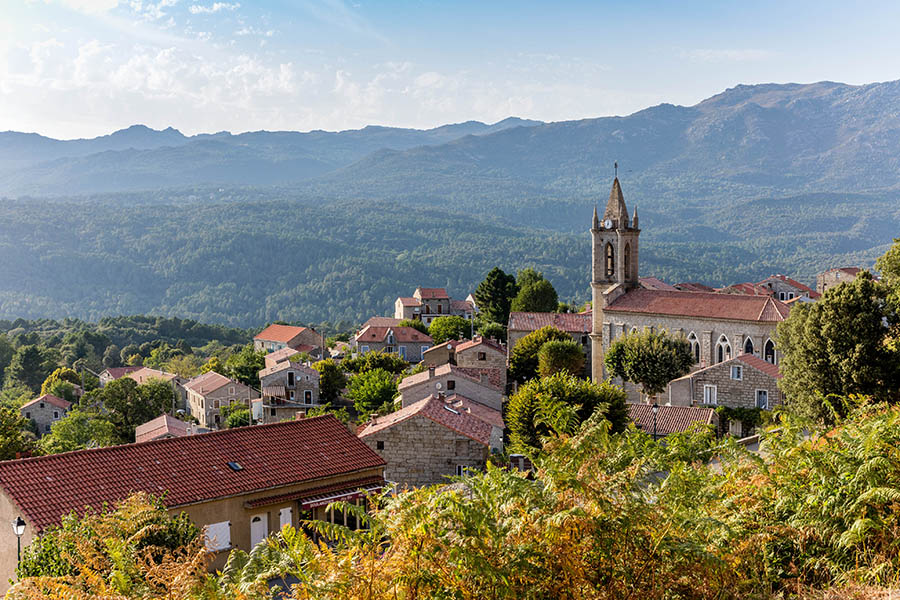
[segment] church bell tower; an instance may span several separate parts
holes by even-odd
[[[592,381],[599,382],[604,379],[603,350],[603,309],[626,292],[639,286],[638,264],[639,260],[639,233],[637,209],[630,220],[619,180],[616,175],[607,204],[601,221],[595,205],[591,229],[592,243],[592,306],[591,357]]]

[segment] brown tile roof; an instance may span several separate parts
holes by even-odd
[[[674,285],[675,288],[682,291],[705,292],[712,292],[716,290],[712,287],[701,283],[695,282],[682,282]]]
[[[463,410],[458,410],[450,405],[443,399],[436,396],[430,396],[386,416],[377,418],[371,422],[360,432],[359,437],[363,438],[382,431],[417,415],[427,418],[457,433],[487,446],[490,444],[493,425]]]
[[[486,386],[494,388],[497,391],[502,391],[502,374],[499,369],[492,369],[470,368],[459,367],[448,363],[435,367],[434,376],[437,377],[448,375],[461,376],[483,385],[485,384],[481,382],[481,375],[483,374],[487,377]],[[398,386],[398,390],[403,390],[408,388],[428,381],[432,378],[429,369],[425,371],[405,377]]]
[[[713,319],[721,319],[766,322],[776,322],[783,321],[789,313],[789,306],[769,296],[755,296],[736,294],[635,289],[628,292],[617,299],[603,311],[608,312],[620,312],[643,313]]]
[[[68,410],[71,406],[71,402],[66,401],[51,394],[45,394],[31,401],[26,403],[20,407],[20,410],[32,406],[41,402],[47,403],[63,410]]]
[[[403,306],[409,306],[414,307],[422,305],[420,301],[415,298],[411,297],[399,297],[398,299]]]
[[[185,388],[193,391],[199,394],[204,395],[215,391],[226,385],[240,385],[237,382],[214,371],[209,372],[196,376],[184,384]]]
[[[362,326],[360,330],[370,326],[377,327],[392,327],[397,325],[403,320],[398,318],[376,316],[368,319]]]
[[[165,381],[170,381],[176,378],[177,374],[170,373],[147,367],[143,367],[126,375],[126,376],[136,381],[140,385],[146,383],[152,379],[157,379]]]
[[[271,324],[254,337],[254,340],[270,341],[274,342],[287,343],[308,328],[303,327],[275,324]]]
[[[503,429],[505,426],[501,412],[486,406],[478,402],[457,394],[446,397],[445,402],[452,407],[459,411],[465,412],[490,424],[499,428]]]
[[[288,360],[292,356],[299,354],[299,350],[289,347],[287,347],[267,354],[264,359],[267,367],[270,367],[274,365]]]
[[[318,380],[319,376],[319,372],[311,366],[300,362],[293,362],[289,360],[286,360],[267,367],[259,371],[258,375],[260,378],[285,370],[290,369],[298,371],[315,378]]]
[[[533,331],[549,325],[570,333],[589,333],[591,329],[591,318],[590,314],[574,313],[552,313],[530,312],[511,312],[508,324],[508,330],[525,331]]]
[[[641,286],[647,289],[672,290],[676,290],[677,288],[670,284],[666,283],[659,279],[655,277],[642,277],[638,280]]]
[[[740,355],[713,365],[701,368],[679,378],[675,381],[690,379],[698,374],[707,372],[712,369],[719,368],[725,365],[729,365],[735,362],[741,362],[758,370],[774,378],[782,378],[778,366],[768,362],[752,354],[740,354]]]
[[[144,367],[138,366],[127,366],[123,367],[112,367],[105,369],[100,373],[107,372],[112,379],[118,379],[128,374],[141,369]]]
[[[773,295],[773,290],[761,284],[752,283],[748,282],[744,282],[717,289],[716,291],[722,293],[735,293],[749,295],[760,295],[769,296]]]
[[[460,312],[474,312],[474,305],[470,302],[466,300],[451,300],[450,305],[450,310]]]
[[[374,342],[381,343],[386,342],[387,338],[389,332],[393,331],[396,343],[409,343],[432,344],[432,338],[412,327],[406,326],[383,327],[367,326],[356,335],[357,343]]]
[[[0,485],[38,532],[58,522],[63,515],[89,507],[99,508],[105,503],[115,503],[138,491],[165,496],[167,507],[174,508],[225,497],[237,496],[382,467],[387,464],[331,415],[300,420],[231,429],[204,434],[17,460],[0,462]],[[235,472],[226,464],[232,461],[239,463],[243,469]]]
[[[456,352],[460,352],[479,347],[487,347],[503,354],[506,354],[506,349],[499,343],[493,340],[484,338],[480,336],[476,336],[473,340],[466,340],[458,343],[455,348]]]
[[[482,376],[485,376],[489,385],[501,391],[504,384],[503,373],[500,369],[496,368],[466,367],[454,366],[454,371],[462,374],[475,381],[481,382]]]
[[[711,408],[659,405],[656,420],[656,427],[657,435],[661,436],[679,432],[685,432],[695,423],[712,424],[715,411]],[[641,430],[652,435],[653,431],[653,420],[652,405],[643,403],[641,404],[628,404],[628,410],[629,416]]]
[[[163,436],[180,437],[191,435],[192,431],[192,425],[166,414],[164,414],[135,428],[135,437],[137,443],[154,440]]]
[[[449,295],[445,288],[423,288],[419,287],[417,291],[422,299],[449,299]]]
[[[758,283],[758,285],[765,285],[768,280],[773,279],[777,279],[786,283],[794,288],[806,293],[813,299],[820,297],[820,294],[810,287],[782,274],[776,274]]]

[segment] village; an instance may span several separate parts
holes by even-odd
[[[286,525],[300,527],[311,519],[358,527],[356,515],[329,507],[336,500],[365,506],[370,495],[449,483],[492,465],[528,473],[532,458],[510,434],[510,400],[534,381],[564,371],[564,376],[607,386],[625,400],[628,422],[662,444],[671,435],[704,428],[752,448],[758,440],[756,429],[765,414],[791,401],[781,390],[776,328],[798,303],[815,303],[825,291],[857,277],[859,267],[837,267],[819,274],[814,289],[782,274],[716,289],[696,282],[669,283],[639,274],[639,216],[627,210],[619,178],[614,180],[607,204],[595,210],[590,226],[592,249],[592,303],[580,311],[546,312],[508,310],[502,331],[475,333],[474,321],[483,307],[477,291],[455,300],[444,288],[422,287],[396,299],[393,316],[371,316],[348,341],[330,344],[314,328],[271,323],[253,338],[254,350],[265,353],[265,365],[251,385],[212,370],[190,378],[144,366],[109,367],[98,374],[101,388],[125,377],[139,385],[163,381],[172,391],[171,410],[135,426],[133,443],[0,462],[0,519],[16,525],[0,529],[0,580],[13,579],[20,550],[70,512],[112,505],[139,491],[163,496],[170,513],[184,512],[206,532],[206,548],[215,555],[211,568],[222,569],[231,549],[249,550]],[[676,339],[688,352],[688,368],[656,389],[612,373],[604,358],[618,341],[642,333]],[[20,407],[20,415],[44,436],[71,410],[74,403],[46,393]],[[550,344],[565,349],[564,366],[546,366],[541,349]],[[237,409],[249,410],[249,423],[236,427],[226,426],[227,417]],[[362,392],[362,374],[375,391]]]

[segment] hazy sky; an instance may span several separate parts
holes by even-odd
[[[834,80],[855,84],[900,79],[900,2],[757,1],[563,2],[421,0],[408,2],[320,0],[0,0],[0,130],[34,131],[55,137],[93,137],[139,122],[155,128],[173,126],[187,133],[218,131],[344,129],[373,124],[425,127],[471,119],[492,122],[513,115],[547,121],[629,113],[662,102],[688,105],[740,83]]]

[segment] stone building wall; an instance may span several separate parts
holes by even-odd
[[[491,368],[498,369],[502,371],[506,371],[506,354],[483,344],[456,352],[456,364],[461,367],[484,368]],[[479,359],[480,353],[483,353],[484,359]]]
[[[502,391],[474,381],[463,375],[449,373],[441,375],[436,375],[420,383],[401,390],[401,403],[403,408],[438,393],[449,395],[457,394],[465,397],[496,410],[501,411],[504,397]],[[450,381],[454,382],[452,389],[447,385]],[[440,382],[440,388],[436,387]]]
[[[306,391],[310,392],[311,399],[309,404],[314,405],[319,403],[319,373],[313,368],[295,364],[291,367],[260,377],[260,390],[268,386],[281,385],[285,387],[287,399],[299,403],[306,403]],[[294,385],[289,385],[288,372],[294,372]],[[290,397],[293,391],[293,398]]]
[[[725,406],[733,408],[756,408],[756,390],[766,390],[768,394],[768,401],[769,409],[782,404],[782,394],[778,388],[776,379],[739,361],[732,362],[701,371],[692,376],[693,384],[693,389],[690,395],[691,403],[695,406],[704,405],[704,385],[716,385],[717,406]],[[742,366],[742,380],[736,380],[731,378],[731,366]]]
[[[395,482],[403,486],[415,487],[448,482],[447,476],[457,476],[457,466],[482,469],[488,457],[488,447],[454,432],[421,415],[415,415],[388,428],[366,436],[360,439],[387,461],[384,475],[386,480]]]
[[[21,412],[22,416],[35,422],[40,435],[45,435],[50,432],[52,428],[52,424],[66,416],[67,412],[66,410],[48,402],[41,402],[32,404],[26,407],[22,407]]]
[[[851,282],[856,278],[856,274],[851,274],[838,269],[828,271],[817,274],[816,285],[816,291],[823,295],[826,290],[845,282]]]

